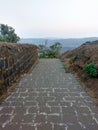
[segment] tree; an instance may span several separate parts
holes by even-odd
[[[61,51],[60,50],[62,47],[61,43],[57,42],[56,43],[51,46],[50,45],[51,50],[57,51]]]
[[[41,52],[46,49],[45,45],[41,44],[40,43],[38,47],[39,51],[40,52]]]
[[[39,45],[38,49],[39,47],[39,57],[42,58],[59,58],[60,54],[60,50],[62,47],[61,43],[58,42],[54,44],[48,48],[47,49],[45,45]]]
[[[17,43],[19,40],[20,39],[15,32],[15,30],[11,27],[7,25],[1,24],[0,25],[0,42],[6,42]]]

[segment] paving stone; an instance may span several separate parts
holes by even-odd
[[[96,124],[96,123],[92,116],[90,115],[78,115],[78,121],[79,121],[83,124],[89,125],[92,124]]]
[[[56,92],[60,92],[58,93],[62,92],[60,93],[67,92],[68,92],[68,89],[64,88],[55,88],[54,91]]]
[[[31,125],[25,124],[21,126],[20,130],[35,130],[35,127]]]
[[[12,101],[16,101],[18,99],[14,97],[9,97],[11,98],[6,99],[6,101],[11,102]]]
[[[44,124],[44,123],[37,126],[37,130],[52,130],[52,125],[48,123]]]
[[[62,107],[62,113],[66,114],[67,113],[75,113],[75,111],[73,107]]]
[[[86,130],[88,129],[82,128],[82,126],[77,123],[75,124],[68,125],[68,126],[67,130]]]
[[[74,101],[76,102],[73,102],[73,107],[76,106],[77,107],[81,106],[85,106],[86,104],[84,100],[84,99],[79,98]]]
[[[56,101],[50,102],[50,100],[47,104],[52,107],[55,106],[60,106],[60,103],[58,102],[54,102]]]
[[[47,94],[49,93],[45,92],[41,92],[37,95],[40,97],[44,97],[43,96],[47,97]]]
[[[28,114],[23,116],[23,121],[22,119],[23,123],[33,123],[34,117],[34,115]]]
[[[62,122],[66,124],[69,123],[77,123],[78,121],[77,117],[73,114],[64,114],[63,117]]]
[[[38,112],[38,108],[36,107],[30,107],[26,110],[28,110],[28,113],[33,114],[33,113],[37,113]]]
[[[10,95],[14,96],[11,98],[16,98],[20,96],[20,95],[19,91],[18,93],[14,92]]]
[[[35,101],[28,101],[24,102],[24,105],[27,106],[36,106],[37,104],[37,102]]]
[[[46,115],[40,114],[38,115],[36,115],[34,122],[37,123],[43,123],[41,122],[45,123],[46,119]]]
[[[37,102],[38,106],[44,106],[45,107],[46,106],[46,102],[41,98],[42,99],[37,99]]]
[[[60,106],[65,107],[71,107],[71,103],[73,106],[73,103],[71,102],[61,101],[60,104]]]
[[[28,108],[21,106],[15,106],[14,113],[15,115],[19,114],[19,115],[23,114],[22,115],[26,113],[26,109]]]
[[[74,109],[76,110],[78,114],[83,114],[84,113],[89,114],[90,112],[89,108],[87,107],[75,107]]]
[[[78,97],[79,98],[80,97],[80,93],[70,93],[70,96],[74,98]]]
[[[50,107],[43,106],[39,106],[39,113],[43,113],[44,115],[44,113],[49,114],[51,112],[50,109],[51,111]]]
[[[23,121],[24,115],[19,113],[20,114],[14,115],[14,118],[12,119],[12,123],[15,124],[19,123],[18,124],[20,125]]]
[[[55,115],[48,115],[47,120],[49,121],[47,122],[54,123],[62,123],[61,120],[61,116],[57,114],[53,114]]]
[[[87,125],[85,129],[88,130],[98,130],[98,123],[97,125],[95,124],[93,125]]]
[[[7,102],[2,102],[0,105],[1,106],[10,106],[10,102],[5,101]]]
[[[98,107],[91,99],[82,88],[78,82],[73,76],[73,75],[69,73],[65,73],[65,71],[59,59],[41,59],[35,68],[30,72],[24,76],[22,78],[19,82],[15,87],[15,88],[5,99],[0,102],[0,130],[98,130]]]
[[[36,92],[30,92],[28,93],[29,97],[36,96],[39,94]]]
[[[61,108],[59,107],[51,107],[51,113],[56,113],[60,114],[61,110]]]
[[[11,116],[9,115],[1,115],[0,118],[0,124],[4,123],[9,120],[10,120]]]
[[[50,101],[54,101],[55,99],[55,97],[54,96],[50,96],[48,97],[43,97],[43,100],[46,102]]]
[[[54,125],[54,130],[65,130],[67,127],[60,125],[56,124],[58,125]]]
[[[54,92],[54,96],[56,96],[56,98],[59,97],[68,97],[69,95],[67,91],[66,93],[63,89],[63,92]]]
[[[30,97],[26,97],[23,99],[27,102],[30,101],[31,103],[31,101],[35,102],[37,97],[36,96],[32,96]]]
[[[23,97],[19,98],[15,98],[15,102],[24,102],[25,100],[25,98]]]
[[[22,102],[18,101],[20,102],[16,101],[14,101],[10,102],[10,105],[13,106],[23,106],[23,100]]]
[[[19,130],[20,128],[21,127],[17,124],[7,124],[5,127],[0,129],[1,130]]]
[[[5,106],[7,107],[3,107],[3,108],[0,112],[0,114],[4,114],[3,115],[6,113],[7,114],[11,114],[14,110],[14,108],[9,106],[10,107]]]

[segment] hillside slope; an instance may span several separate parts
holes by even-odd
[[[88,42],[84,44],[83,44],[79,47],[71,51],[68,51],[62,54],[61,58],[64,63],[66,69],[74,74],[75,74],[76,78],[77,76],[78,78],[83,85],[84,88],[88,93],[92,98],[93,96],[94,101],[98,104],[98,75],[95,79],[95,77],[91,77],[83,71],[83,69],[86,64],[93,63],[98,71],[98,41],[93,41],[95,42]]]

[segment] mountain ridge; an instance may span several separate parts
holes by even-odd
[[[83,38],[21,38],[19,42],[20,43],[28,43],[37,45],[41,44],[45,44],[47,41],[47,46],[49,46],[55,43],[56,42],[60,42],[61,43],[63,47],[76,47],[88,41],[93,41],[98,40],[98,37],[85,37]]]
[[[40,44],[46,45],[48,47],[56,43],[57,42],[61,43],[62,45],[62,47],[60,51],[61,54],[69,50],[71,50],[75,48],[80,46],[82,44],[88,41],[92,42],[93,41],[98,40],[98,37],[88,37],[84,38],[65,38],[67,39],[61,38],[21,38],[19,42],[20,43],[25,43],[34,44],[38,46]]]

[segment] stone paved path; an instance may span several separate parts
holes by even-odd
[[[95,105],[91,99],[81,87],[80,85],[73,76],[69,73],[65,73],[65,71],[61,63],[58,59],[51,59],[49,60],[40,60],[38,65],[35,67],[33,71],[29,73],[24,77],[21,80],[13,91],[0,105],[0,130],[98,130],[98,107]]]

